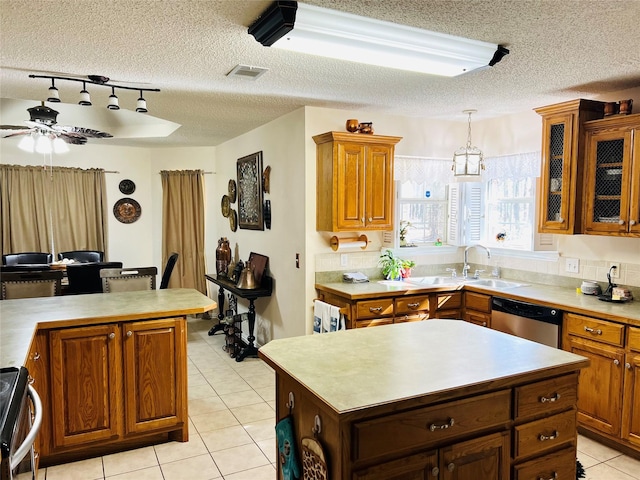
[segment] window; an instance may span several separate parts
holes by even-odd
[[[467,245],[479,242],[488,247],[528,251],[550,249],[554,247],[552,236],[536,234],[536,180],[540,173],[540,152],[486,158],[486,169],[481,178],[481,182],[455,182],[451,170],[451,160],[410,157],[396,157],[397,203],[395,242],[390,238],[385,239],[385,246],[409,245],[422,246],[433,246],[438,240],[453,245]],[[408,221],[410,225],[405,230],[404,243],[400,233]]]

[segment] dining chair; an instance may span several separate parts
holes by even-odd
[[[1,291],[0,296],[0,300],[11,299],[45,297],[57,296],[61,294],[61,283],[63,276],[63,271],[49,270],[47,271],[24,271],[6,272],[4,270],[0,276]]]
[[[142,267],[138,268],[126,268],[104,269],[100,271],[100,275],[102,283],[102,289],[103,293],[123,292],[127,291],[150,290],[155,290],[156,284],[157,267]]]
[[[77,250],[73,251],[62,252],[58,253],[58,260],[68,259],[73,260],[77,262],[83,263],[92,262],[100,262],[104,261],[104,252],[95,250]]]
[[[67,265],[66,269],[69,286],[68,291],[69,294],[78,294],[99,293],[103,293],[100,271],[104,269],[122,268],[122,262],[96,262],[92,263],[72,263]]]
[[[2,255],[2,264],[5,265],[32,264],[39,264],[46,265],[52,263],[52,255],[48,253],[40,252],[22,252],[16,253],[6,254]]]
[[[171,275],[179,256],[179,254],[173,251],[167,262],[162,276],[161,283],[159,289],[164,289],[168,288],[168,285]]]

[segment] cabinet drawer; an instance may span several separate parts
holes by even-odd
[[[399,298],[396,299],[396,315],[408,313],[410,314],[415,312],[424,310],[425,311],[429,311],[429,298],[428,294],[423,296],[415,296]]]
[[[465,292],[465,308],[482,312],[489,313],[491,312],[491,303],[492,297],[487,295],[480,294],[472,292]]]
[[[514,467],[514,480],[531,480],[576,479],[576,452],[575,448],[569,447],[545,456],[537,458]]]
[[[569,313],[565,314],[568,334],[590,339],[607,344],[618,346],[622,346],[624,339],[624,325],[616,323],[584,316]]]
[[[415,314],[408,314],[396,316],[393,323],[398,323],[411,322],[427,320],[429,319],[429,312],[422,312]]]
[[[549,450],[566,443],[575,442],[576,432],[576,412],[573,410],[539,420],[514,427],[514,459],[522,458]]]
[[[436,294],[436,308],[438,311],[448,309],[454,309],[462,307],[462,292],[454,292],[452,293],[440,293]]]
[[[569,408],[577,402],[577,374],[573,374],[515,388],[515,410],[514,415],[517,420],[528,417],[564,410]]]
[[[628,338],[627,345],[630,350],[640,352],[640,328],[634,327],[628,327]]]
[[[359,320],[355,322],[355,328],[360,328],[377,326],[384,325],[393,324],[393,320],[392,316],[387,318],[381,318],[371,319]]]
[[[385,316],[393,316],[393,298],[389,298],[385,299],[382,299],[366,301],[361,301],[357,303],[357,319],[384,317]]]
[[[464,316],[464,320],[477,325],[490,328],[491,324],[491,314],[476,311],[472,311],[466,310]]]
[[[439,405],[421,408],[356,423],[353,428],[353,452],[354,460],[362,460],[404,451],[418,447],[427,448],[443,441],[508,423],[510,416],[510,391],[506,390]]]

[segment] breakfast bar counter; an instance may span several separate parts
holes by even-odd
[[[35,447],[42,465],[52,465],[173,440],[188,441],[187,388],[187,315],[206,312],[217,306],[213,300],[193,289],[164,289],[113,293],[7,300],[0,301],[0,346],[2,367],[26,365],[33,386],[42,400],[43,420]]]
[[[590,363],[583,357],[457,320],[429,320],[276,340],[260,348],[259,355],[276,370],[276,407],[278,420],[292,415],[296,439],[314,436],[324,446],[330,478],[369,479],[398,478],[425,478],[440,470],[434,478],[477,478],[479,467],[492,479],[528,478],[575,478],[576,440],[576,399],[578,372]]]

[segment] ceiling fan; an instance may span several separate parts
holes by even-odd
[[[26,109],[30,115],[30,120],[23,122],[28,126],[4,125],[0,125],[0,138],[6,138],[10,137],[30,134],[35,132],[41,135],[60,138],[65,142],[69,144],[82,145],[86,144],[88,138],[111,138],[114,136],[109,133],[81,127],[71,126],[65,126],[57,124],[57,116],[59,112],[46,106],[43,101],[41,105]]]

